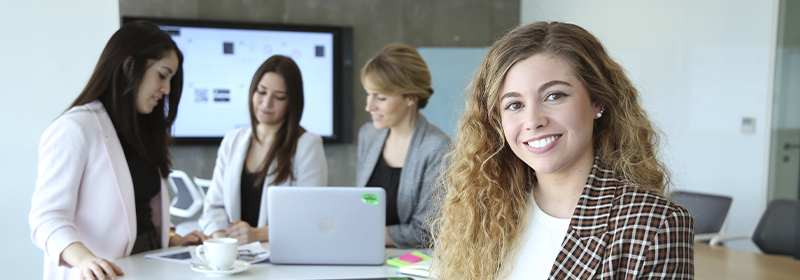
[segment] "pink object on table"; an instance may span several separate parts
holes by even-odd
[[[415,263],[420,261],[423,260],[422,258],[417,256],[410,253],[407,253],[399,257],[400,260],[405,261],[411,263]]]

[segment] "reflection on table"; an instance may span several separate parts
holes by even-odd
[[[800,261],[790,258],[756,253],[720,246],[710,246],[709,244],[699,242],[694,245],[695,255],[695,278],[699,280],[722,279],[758,279],[795,280],[800,279]]]

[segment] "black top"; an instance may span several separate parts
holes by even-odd
[[[241,195],[240,199],[241,205],[241,220],[248,223],[252,227],[257,227],[258,223],[263,189],[263,185],[256,188],[254,187],[256,176],[248,171],[244,166],[241,177]]]
[[[133,146],[127,143],[124,139],[120,139],[132,180],[134,191],[137,226],[137,235],[141,235],[155,228],[152,218],[152,209],[150,205],[151,200],[161,191],[161,180],[158,169],[155,164],[149,161],[137,152]]]
[[[372,174],[367,183],[366,186],[375,186],[384,188],[386,192],[386,226],[401,224],[400,223],[397,207],[397,201],[400,177],[403,168],[394,168],[387,165],[381,153],[381,155],[378,160]]]

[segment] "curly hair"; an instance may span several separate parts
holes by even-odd
[[[537,174],[513,153],[504,136],[499,109],[500,89],[508,70],[517,62],[540,53],[552,55],[565,61],[587,89],[591,101],[605,104],[604,117],[594,120],[592,142],[594,152],[602,164],[614,170],[620,178],[640,187],[662,194],[669,183],[669,174],[664,163],[657,158],[658,134],[639,102],[639,94],[624,72],[623,68],[610,57],[603,46],[591,33],[576,25],[557,22],[537,22],[515,28],[492,45],[466,93],[466,108],[459,120],[454,148],[446,155],[447,168],[437,195],[441,208],[429,219],[435,244],[434,271],[443,279],[503,279],[510,270],[511,263],[506,260],[516,252],[514,248],[522,228],[530,192]]]

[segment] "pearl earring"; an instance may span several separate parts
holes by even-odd
[[[604,108],[602,108],[600,112],[596,114],[597,119],[598,118],[601,118],[604,111]]]

